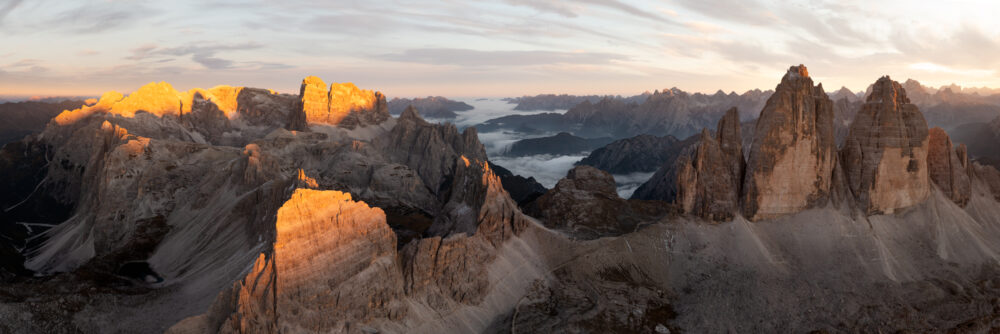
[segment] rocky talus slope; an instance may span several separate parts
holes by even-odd
[[[843,149],[834,148],[834,123],[829,100],[800,65],[785,76],[750,135],[740,125],[737,110],[725,112],[714,133],[703,130],[680,160],[661,167],[672,171],[673,202],[625,200],[616,195],[612,175],[588,166],[578,166],[554,187],[520,209],[486,155],[476,130],[426,122],[413,107],[396,117],[384,116],[375,94],[361,93],[361,102],[308,78],[300,95],[277,94],[263,89],[228,87],[178,92],[166,84],[152,84],[128,95],[109,93],[96,103],[56,116],[43,132],[3,148],[0,157],[0,184],[12,185],[0,194],[0,333],[423,333],[932,332],[977,333],[1000,329],[1000,264],[1000,170],[973,162],[939,130],[918,129],[897,85],[886,78],[894,99],[869,100],[856,117],[882,119],[864,130],[871,137],[855,139],[862,154],[881,154],[882,160],[860,160],[859,175],[875,174],[874,187],[852,187]],[[913,190],[902,186],[897,194],[877,186],[885,172],[926,182],[926,196],[911,202]],[[753,136],[748,155],[739,137]]]

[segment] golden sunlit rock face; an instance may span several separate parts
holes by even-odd
[[[154,83],[146,85],[126,96],[114,91],[106,92],[98,101],[86,105],[78,109],[61,113],[53,120],[60,125],[68,125],[96,112],[105,112],[124,117],[132,118],[140,111],[149,113],[161,117],[168,115],[178,116],[191,113],[194,102],[196,98],[213,102],[230,119],[235,118],[238,107],[238,96],[244,87],[219,86],[209,89],[194,88],[186,92],[179,92],[166,82]]]
[[[275,328],[282,332],[324,332],[334,330],[349,330],[351,325],[344,320],[369,321],[375,317],[388,318],[400,318],[405,307],[398,300],[403,293],[403,279],[396,265],[396,237],[388,225],[383,211],[359,201],[354,201],[348,192],[297,189],[278,211],[275,225],[276,235],[272,258],[261,255],[253,269],[238,286],[236,311],[224,325],[221,332],[238,332],[271,331]],[[273,299],[272,305],[261,305],[260,301]],[[275,325],[270,319],[279,319]],[[257,282],[253,289],[246,288]]]
[[[376,123],[388,117],[385,97],[379,92],[360,89],[352,83],[332,83],[328,90],[325,81],[313,75],[303,79],[300,89],[300,95],[302,110],[305,115],[306,122],[312,124],[343,125],[350,127],[367,122],[354,121],[344,122],[352,113],[365,114],[380,114],[384,113],[387,117],[378,117]]]

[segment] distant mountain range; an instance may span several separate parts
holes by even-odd
[[[430,118],[449,119],[457,117],[455,112],[459,112],[473,110],[473,106],[463,102],[451,100],[441,96],[429,96],[425,98],[393,98],[388,103],[389,113],[392,115],[400,115],[407,107],[411,105],[417,109],[422,116]]]
[[[86,103],[84,100],[62,100],[64,99],[52,100],[43,99],[38,101],[14,102],[0,103],[0,139],[0,146],[9,142],[17,141],[30,134],[40,132],[44,129],[49,120],[65,110],[78,108]]]
[[[513,115],[489,120],[476,126],[480,131],[487,132],[500,130],[526,133],[549,132],[567,132],[580,137],[589,138],[611,137],[616,139],[627,138],[642,134],[659,136],[670,135],[680,138],[685,138],[699,131],[704,127],[712,127],[726,109],[736,106],[740,111],[741,117],[745,119],[753,119],[771,92],[756,90],[746,92],[742,94],[717,92],[711,95],[699,93],[690,94],[677,88],[673,88],[626,98],[607,96],[593,103],[591,97],[583,97],[581,102],[571,107],[564,113],[549,113],[533,115]],[[572,101],[567,97],[559,97],[558,101]],[[551,98],[543,96],[532,100]]]
[[[562,132],[553,136],[527,139],[520,140],[512,144],[504,154],[510,156],[523,156],[544,154],[555,155],[565,155],[578,154],[582,152],[588,152],[608,144],[614,140],[610,137],[594,138],[583,138],[575,136],[566,132]]]
[[[518,104],[513,110],[522,111],[547,111],[566,110],[584,102],[596,103],[605,98],[611,98],[624,99],[629,102],[642,103],[652,94],[646,91],[645,93],[629,97],[614,96],[608,95],[603,96],[595,95],[588,95],[582,96],[562,94],[558,95],[554,94],[541,94],[533,96],[526,96],[502,99],[511,104]]]

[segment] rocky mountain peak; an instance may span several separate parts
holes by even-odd
[[[750,150],[742,193],[745,216],[752,220],[774,217],[795,212],[823,203],[828,198],[836,152],[833,124],[833,103],[820,86],[814,86],[804,65],[791,67],[766,103],[756,124],[753,141]]]
[[[783,80],[792,80],[800,78],[809,78],[808,68],[801,64],[797,66],[791,66],[788,70]]]
[[[642,203],[642,201],[626,201],[616,194],[614,177],[609,173],[590,166],[576,166],[550,190],[538,198],[528,209],[528,213],[545,221],[546,226],[566,231],[577,237],[591,239],[609,235],[616,235],[634,230],[638,222],[660,213],[669,208],[658,203]]]
[[[609,173],[590,166],[577,166],[570,170],[565,178],[560,181],[572,182],[575,188],[583,189],[613,196],[617,196],[614,178]]]
[[[332,125],[352,129],[356,127],[377,124],[389,118],[388,108],[385,96],[380,92],[360,89],[352,83],[332,83],[327,90],[325,82],[317,77],[311,76],[304,79],[300,87],[300,104],[306,123]]]
[[[421,118],[419,112],[414,106],[410,105],[406,107],[406,109],[400,114],[399,119],[402,120],[422,120],[422,116]]]
[[[867,103],[882,103],[886,101],[899,105],[904,104],[909,104],[910,101],[906,94],[906,90],[898,82],[894,81],[888,76],[883,76],[875,82],[869,95],[866,100]]]
[[[859,97],[847,87],[843,86],[838,90],[830,94],[829,95],[832,100],[836,102],[841,99],[845,99],[849,102],[859,101]]]
[[[927,124],[921,112],[907,99],[905,91],[900,84],[886,76],[882,76],[872,87],[872,91],[867,100],[855,117],[841,153],[849,187],[861,207],[867,214],[891,213],[896,209],[907,207],[924,200],[930,192],[927,164],[928,133]]]
[[[935,127],[929,130],[928,149],[928,155],[927,160],[930,178],[947,197],[960,206],[965,206],[971,197],[971,179],[968,170],[967,154],[964,144],[955,149],[947,133],[939,127]]]

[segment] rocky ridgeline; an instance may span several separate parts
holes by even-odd
[[[328,90],[324,81],[317,77],[311,76],[303,79],[300,90],[300,103],[305,123],[312,124],[316,123],[332,125],[352,129],[356,127],[381,123],[389,118],[388,106],[384,95],[380,92],[359,89],[352,83],[332,83]],[[293,122],[295,126],[300,127],[302,120],[297,118]]]
[[[970,167],[964,145],[954,148],[946,133],[937,127],[928,131],[927,124],[918,108],[910,102],[903,86],[887,77],[880,78],[854,116],[843,146],[838,150],[835,144],[833,104],[820,85],[814,86],[806,68],[800,65],[791,67],[767,102],[756,125],[748,158],[744,164],[740,143],[740,130],[737,113],[732,109],[720,120],[715,137],[705,129],[695,145],[687,149],[676,162],[665,165],[634,193],[633,199],[654,199],[675,202],[682,211],[708,220],[727,221],[738,213],[751,220],[774,218],[838,202],[837,194],[850,194],[852,206],[867,215],[892,213],[925,201],[932,192],[932,182],[950,199],[962,207],[969,201],[975,168]]]
[[[459,132],[454,125],[428,124],[412,107],[395,120],[386,114],[382,94],[360,90],[349,84],[332,86],[329,92],[307,77],[300,96],[279,94],[263,89],[222,87],[178,92],[165,83],[147,85],[128,96],[111,92],[93,104],[58,115],[40,135],[29,137],[24,145],[8,145],[1,156],[0,167],[21,165],[30,153],[40,168],[40,184],[16,188],[16,193],[3,195],[5,214],[31,223],[41,208],[49,208],[51,221],[61,224],[42,235],[28,231],[19,235],[16,243],[0,245],[0,252],[25,247],[28,238],[36,238],[25,252],[26,261],[0,263],[0,273],[85,273],[115,277],[102,283],[87,277],[67,276],[78,287],[114,284],[150,289],[151,282],[165,281],[183,294],[165,293],[130,302],[135,309],[196,305],[186,311],[151,321],[121,319],[134,332],[160,331],[215,304],[208,317],[196,317],[185,323],[222,329],[343,328],[346,323],[375,316],[391,320],[432,309],[442,311],[480,302],[494,288],[484,272],[504,243],[530,224],[490,168],[475,129]],[[133,262],[145,267],[133,282],[116,275],[116,270]],[[367,309],[371,300],[402,300],[381,308]],[[121,296],[114,292],[99,292],[105,301],[120,301]],[[326,279],[343,283],[343,288],[330,294]],[[43,297],[42,304],[54,307],[61,302]],[[235,288],[221,290],[236,278],[242,279]],[[88,307],[106,310],[111,304],[98,303]],[[66,206],[65,212],[53,210],[52,202]],[[419,310],[406,311],[418,298]],[[323,303],[302,302],[307,295]]]
[[[485,162],[459,156],[452,199],[467,207],[476,222],[469,234],[459,234],[446,238],[438,236],[417,240],[397,250],[396,237],[383,210],[353,199],[350,194],[332,190],[297,189],[277,211],[274,242],[267,251],[261,253],[250,272],[229,290],[224,290],[206,314],[187,319],[171,328],[170,333],[185,333],[200,328],[218,329],[220,333],[327,331],[365,332],[374,321],[401,321],[411,317],[419,319],[421,311],[430,309],[446,313],[467,304],[479,304],[492,289],[486,270],[489,263],[493,261],[503,243],[527,227],[528,222],[505,193]]]
[[[651,135],[641,135],[615,141],[605,146],[592,151],[588,156],[575,164],[580,165],[587,165],[616,174],[625,174],[639,172],[654,172],[667,161],[675,159],[684,148],[691,145],[695,138],[690,138],[682,141],[670,135],[659,137]]]

